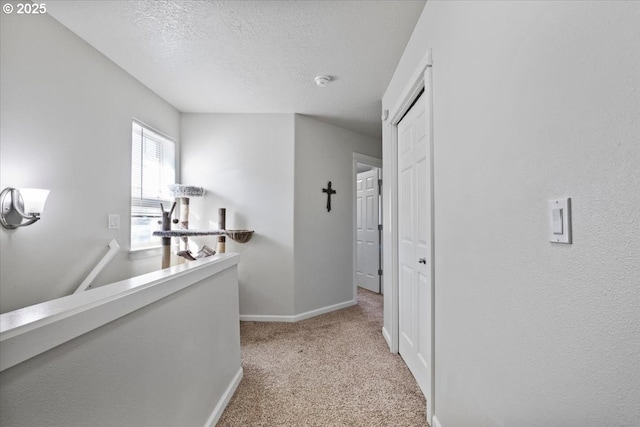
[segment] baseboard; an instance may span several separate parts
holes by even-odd
[[[356,300],[351,300],[325,307],[295,315],[240,315],[240,321],[271,322],[284,322],[291,323],[296,322],[314,317],[334,311],[346,308],[356,304]]]
[[[268,322],[285,322],[290,323],[295,321],[294,316],[290,315],[242,315],[242,313],[239,317],[240,321]]]
[[[391,336],[390,335],[384,326],[383,326],[382,330],[382,334],[390,350],[391,350],[392,346],[391,340]]]
[[[213,411],[209,417],[204,427],[214,427],[218,422],[231,398],[232,398],[243,377],[243,370],[244,369],[240,368],[234,377],[221,397]]]
[[[436,416],[434,415],[432,418],[432,420],[431,427],[442,427]]]
[[[318,309],[299,314],[294,316],[295,322],[307,319],[314,317],[334,311],[350,307],[357,304],[357,300],[351,300],[336,304]]]

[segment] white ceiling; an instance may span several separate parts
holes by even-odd
[[[370,136],[381,137],[380,101],[426,1],[255,1],[149,0],[143,1],[77,0],[47,2],[47,11],[56,19],[182,112],[269,113],[300,113]],[[313,81],[316,75],[329,75],[334,80],[325,88],[318,88]]]

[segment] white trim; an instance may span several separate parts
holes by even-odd
[[[176,139],[163,132],[159,131],[158,129],[154,127],[149,125],[143,121],[138,119],[134,117],[131,121],[136,123],[140,126],[146,128],[175,143],[177,142]]]
[[[353,197],[352,204],[352,255],[353,263],[352,270],[353,292],[353,299],[357,301],[357,247],[356,243],[357,237],[357,220],[356,215],[357,211],[356,202],[357,188],[356,190],[357,170],[357,164],[360,163],[366,164],[378,168],[382,171],[382,159],[375,157],[355,152],[354,151],[352,162],[352,193]],[[380,291],[382,292],[382,282]]]
[[[437,415],[433,415],[432,420],[432,427],[442,427],[442,426],[437,417],[435,416]]]
[[[407,92],[406,98],[399,102],[397,106],[392,110],[392,114],[390,124],[395,127],[401,120],[410,108],[420,92],[424,87],[424,71],[419,77],[419,79],[412,84],[409,88],[404,90]]]
[[[398,200],[397,190],[398,186],[398,158],[397,154],[398,138],[397,126],[411,106],[425,85],[426,65],[420,72],[416,72],[394,108],[390,110],[391,146],[391,160],[387,169],[391,169],[391,173],[382,179],[386,194],[390,195],[390,203],[388,211],[389,221],[385,224],[389,229],[391,239],[391,247],[384,245],[383,250],[384,254],[390,253],[391,258],[391,270],[387,276],[391,282],[391,298],[392,302],[390,335],[391,339],[391,351],[397,354],[399,350],[399,302],[398,298],[399,274],[398,256],[397,252],[398,246],[398,216],[397,212]]]
[[[429,364],[431,371],[431,383],[426,396],[427,404],[427,419],[431,418],[435,407],[434,401],[435,391],[435,274],[434,219],[434,181],[433,177],[434,161],[433,107],[432,50],[428,49],[427,53],[415,70],[401,94],[395,101],[394,105],[389,114],[389,151],[383,146],[383,151],[391,157],[389,162],[385,162],[386,173],[383,182],[384,190],[388,196],[385,206],[388,217],[384,223],[384,227],[388,227],[387,234],[389,241],[384,243],[383,252],[386,259],[390,259],[391,271],[384,275],[385,293],[390,291],[391,303],[391,319],[389,319],[390,329],[390,350],[397,354],[399,349],[399,312],[398,289],[399,285],[398,244],[398,236],[397,191],[398,186],[397,149],[398,140],[397,129],[398,124],[424,86],[426,95],[429,96],[428,103],[431,125],[430,135],[431,169],[431,186],[430,191],[432,211],[432,237],[431,264],[432,268],[431,285],[431,325],[430,332],[431,348]]]
[[[388,123],[388,129],[390,140],[390,149],[386,150],[385,167],[383,171],[383,257],[383,268],[387,271],[383,276],[383,282],[385,299],[390,301],[390,310],[386,309],[385,313],[390,311],[390,318],[388,322],[390,327],[387,331],[389,335],[390,351],[396,355],[399,350],[399,339],[398,334],[399,316],[398,312],[399,304],[397,292],[398,286],[398,233],[397,206],[398,202],[397,187],[398,178],[397,140],[397,127]]]
[[[350,307],[357,304],[357,300],[354,299],[340,303],[295,315],[240,315],[240,321],[271,322],[280,322],[293,323],[331,312]]]
[[[392,124],[396,124],[402,116],[397,117],[398,111],[406,112],[418,93],[424,83],[424,76],[426,69],[433,66],[432,55],[432,49],[430,48],[416,67],[412,76],[407,81],[409,82],[396,100],[396,104],[389,110]],[[417,86],[418,92],[416,92],[416,84]]]
[[[97,328],[188,287],[224,270],[237,265],[239,254],[228,253],[214,256],[157,271],[93,289],[10,312],[0,315],[0,371],[4,370]]]
[[[318,309],[299,314],[294,316],[295,322],[307,319],[338,310],[350,307],[357,304],[357,299],[352,299],[354,300],[347,301]]]
[[[356,163],[362,163],[376,167],[382,168],[382,160],[381,158],[368,155],[355,152],[353,154],[353,158]]]
[[[433,86],[432,51],[430,48],[427,54],[428,60],[425,72],[425,90],[428,96],[427,101],[427,107],[429,112],[430,132],[429,138],[430,162],[430,170],[431,174],[430,179],[431,186],[430,190],[431,202],[431,255],[430,259],[431,265],[431,286],[430,341],[430,353],[429,357],[431,382],[429,393],[430,402],[427,409],[429,415],[433,416],[435,408],[434,398],[436,393],[435,384],[436,373],[435,368],[435,312],[436,308],[435,301],[436,295],[435,288],[436,278],[435,250],[436,252],[435,239],[436,234],[435,225],[435,150],[434,125]]]
[[[390,334],[389,333],[385,327],[383,325],[382,332],[383,338],[384,338],[390,348],[392,347],[391,338]]]
[[[213,427],[217,424],[230,400],[233,396],[241,381],[243,377],[243,370],[244,369],[240,368],[231,381],[212,412],[204,426],[205,427]]]
[[[238,316],[240,321],[267,322],[280,322],[291,323],[295,322],[293,315],[242,315]]]

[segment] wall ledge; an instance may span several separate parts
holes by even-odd
[[[208,277],[234,266],[238,263],[239,254],[226,253],[156,271],[75,294],[27,307],[0,315],[0,372],[4,370],[128,314],[199,282]]]

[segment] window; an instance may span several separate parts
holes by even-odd
[[[169,193],[168,184],[175,184],[175,142],[139,123],[134,121],[132,125],[132,157],[131,180],[131,250],[151,248],[160,246],[160,238],[152,236],[152,232],[159,229],[157,223],[162,217],[160,203],[164,205],[165,209],[169,209],[174,200]]]

